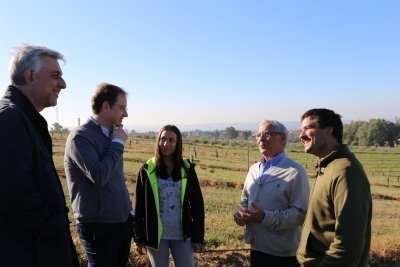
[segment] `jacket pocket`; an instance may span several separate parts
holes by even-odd
[[[37,266],[56,266],[61,267],[72,266],[72,256],[71,247],[68,230],[66,229],[60,234],[55,236],[42,238],[38,238],[35,240],[36,250],[36,254]]]
[[[318,241],[307,227],[303,226],[303,229],[300,241],[300,245],[297,252],[297,258],[299,262],[300,263],[305,265],[303,266],[317,266],[317,264],[321,261],[323,256],[324,256],[324,253],[321,254],[316,251],[316,246],[315,241]],[[308,263],[306,264],[303,263]]]

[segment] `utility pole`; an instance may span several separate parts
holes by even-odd
[[[249,142],[248,144],[248,171],[249,169]]]
[[[58,105],[56,105],[56,122],[58,125]]]
[[[360,124],[360,120],[359,118],[358,125],[358,146],[360,149],[361,137],[361,131]]]

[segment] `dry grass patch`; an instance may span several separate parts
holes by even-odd
[[[400,238],[393,238],[392,236],[384,235],[379,238],[378,240],[374,240],[371,245],[370,258],[370,266],[373,267],[377,266],[382,267],[396,267],[400,266]]]

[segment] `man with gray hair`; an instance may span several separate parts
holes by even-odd
[[[48,131],[47,121],[39,114],[44,108],[56,105],[58,96],[61,90],[66,88],[58,60],[64,60],[64,56],[59,52],[45,47],[25,44],[19,44],[15,49],[15,53],[9,64],[9,74],[12,85],[8,86],[0,102],[0,159],[0,258],[1,266],[79,266],[75,247],[71,237],[69,227],[68,212],[63,191],[52,157],[52,141]]]
[[[250,267],[262,266],[273,267],[280,266],[291,267],[300,266],[295,257],[299,243],[302,225],[306,216],[310,188],[307,173],[303,166],[286,156],[284,150],[287,140],[287,130],[284,125],[274,120],[264,120],[260,125],[257,135],[257,143],[262,156],[260,162],[253,164],[250,168],[244,184],[239,207],[234,216],[234,221],[240,226],[245,226],[244,235],[245,242],[250,244]]]

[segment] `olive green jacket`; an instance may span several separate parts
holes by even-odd
[[[299,248],[297,252],[297,258],[301,266],[307,267],[312,266],[363,267],[368,265],[371,235],[372,202],[369,182],[361,164],[346,145],[341,145],[338,149],[319,161],[317,167],[317,177],[311,192],[308,210],[302,232]]]

